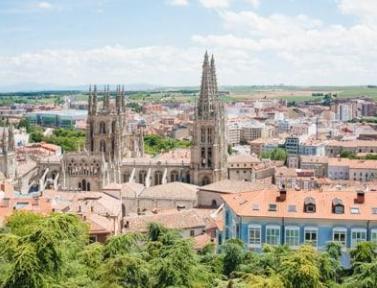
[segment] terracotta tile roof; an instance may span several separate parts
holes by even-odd
[[[361,140],[347,141],[343,141],[331,140],[333,141],[329,141],[328,146],[338,146],[350,148],[367,147],[377,147],[377,141]]]
[[[308,156],[302,155],[300,156],[301,162],[306,163],[328,163],[328,160],[329,158],[325,156]]]
[[[205,233],[202,234],[194,237],[193,236],[194,244],[194,249],[198,250],[202,249],[208,244],[213,243],[213,239],[209,234]]]
[[[354,201],[357,195],[356,190],[350,191],[346,189],[339,189],[320,192],[319,190],[305,191],[287,190],[286,199],[284,202],[276,202],[280,192],[276,189],[263,189],[258,191],[241,193],[230,195],[222,195],[225,202],[237,215],[251,217],[269,217],[273,218],[277,217],[281,218],[320,219],[355,220],[377,220],[377,214],[373,214],[374,208],[377,208],[377,191],[370,191],[365,193],[365,202],[362,204],[355,204]],[[336,198],[341,199],[344,204],[345,208],[344,214],[332,214],[332,201]],[[307,197],[313,198],[316,203],[316,213],[303,213],[304,202]],[[269,211],[269,204],[276,204],[276,211]],[[359,214],[351,214],[351,208],[359,208]],[[292,207],[295,206],[296,212],[288,212],[288,206]]]
[[[261,161],[257,156],[249,154],[236,154],[228,157],[228,162],[229,164],[240,163],[260,163]]]
[[[129,197],[134,198],[138,195],[144,190],[145,186],[139,183],[134,182],[130,182],[128,183],[123,183],[121,184],[113,183],[106,186],[102,189],[105,193],[117,198],[120,199],[120,197]]]
[[[255,191],[263,188],[264,187],[272,187],[272,185],[266,185],[262,184],[243,181],[225,179],[221,181],[215,182],[211,184],[200,187],[201,192],[202,191],[208,191],[222,193],[237,193],[251,191]]]
[[[190,184],[179,182],[170,182],[170,183],[153,186],[144,189],[139,197],[142,198],[165,199],[182,199],[196,201],[197,198],[198,186]]]
[[[160,212],[162,213],[147,215],[142,215],[126,217],[124,219],[124,223],[128,223],[128,228],[124,228],[124,232],[146,232],[148,228],[148,223],[159,223],[170,229],[184,230],[187,229],[201,228],[205,229],[206,225],[205,219],[195,210],[199,209],[184,209],[179,211],[177,210],[167,210]]]
[[[0,227],[4,224],[6,217],[12,215],[14,211],[20,210],[27,211],[44,214],[52,213],[53,208],[48,198],[42,197],[18,196],[11,193],[3,193],[0,201]]]
[[[360,160],[356,159],[338,158],[329,158],[328,161],[329,161],[328,165],[331,166],[347,166],[352,169],[377,169],[377,160]]]
[[[96,214],[84,214],[82,216],[85,222],[86,221],[89,225],[89,233],[92,234],[108,234],[112,233],[114,229],[113,228],[114,224],[112,219]]]

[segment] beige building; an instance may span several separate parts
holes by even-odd
[[[300,155],[300,167],[301,169],[310,170],[314,170],[316,178],[317,177],[327,177],[328,173],[328,157],[322,156],[306,156],[302,155],[301,157]]]
[[[328,178],[335,180],[350,180],[364,182],[375,180],[377,177],[377,160],[356,160],[358,159],[353,160],[344,158],[329,158],[328,167]]]
[[[346,141],[342,141],[332,140],[326,145],[326,155],[330,157],[335,157],[341,154],[341,152],[345,151],[355,153],[355,154],[360,153],[377,153],[377,141],[361,140]]]

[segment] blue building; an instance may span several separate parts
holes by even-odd
[[[343,255],[342,264],[349,265],[348,250],[361,241],[372,241],[377,242],[377,192],[333,190],[325,191],[268,190],[257,191],[228,195],[224,195],[224,229],[220,238],[226,240],[232,238],[237,238],[242,240],[247,248],[251,250],[260,251],[263,244],[278,245],[286,245],[294,249],[305,243],[312,245],[319,250],[323,250],[330,241],[337,241],[343,244]]]

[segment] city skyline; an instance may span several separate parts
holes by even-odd
[[[109,0],[97,1],[35,1],[23,0],[18,2],[5,0],[0,3],[0,35],[5,43],[0,48],[0,90],[9,87],[19,89],[72,87],[94,83],[152,84],[158,86],[198,86],[200,80],[196,72],[200,67],[198,60],[206,49],[218,57],[218,68],[221,73],[220,82],[224,85],[270,85],[283,83],[289,85],[359,85],[374,84],[377,53],[374,46],[377,35],[377,5],[374,1],[336,0],[306,1],[246,0],[192,0],[130,1]]]

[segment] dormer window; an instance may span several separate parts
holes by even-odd
[[[344,214],[344,205],[341,199],[337,198],[335,198],[332,202],[332,212],[335,214]]]
[[[315,213],[316,211],[316,206],[315,199],[312,197],[306,197],[304,201],[304,212],[307,213]]]

